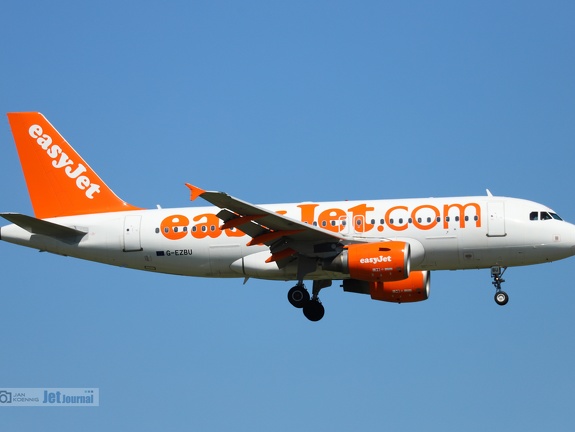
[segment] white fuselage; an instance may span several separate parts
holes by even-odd
[[[342,235],[349,242],[368,242],[395,239],[411,243],[411,270],[448,270],[529,265],[559,260],[575,254],[575,226],[562,220],[540,216],[554,214],[552,210],[534,202],[511,198],[485,196],[471,197],[332,202],[262,205],[267,209]],[[87,232],[79,242],[68,242],[48,236],[33,234],[15,225],[1,227],[0,235],[2,240],[54,253],[128,268],[180,275],[210,277],[251,277],[282,280],[295,280],[297,270],[295,265],[279,269],[275,262],[265,262],[271,254],[267,246],[246,246],[252,238],[234,229],[221,230],[217,207],[192,207],[188,208],[141,210],[53,218],[48,221]],[[306,279],[342,279],[349,275],[319,269],[307,275]]]

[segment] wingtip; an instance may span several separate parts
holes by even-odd
[[[207,191],[195,186],[188,183],[184,184],[190,189],[191,193],[190,200],[193,201],[199,197],[204,193]]]

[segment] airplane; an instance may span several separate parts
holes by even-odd
[[[326,312],[318,294],[335,280],[342,280],[343,291],[368,295],[375,300],[398,303],[418,302],[428,299],[430,291],[430,273],[435,270],[490,269],[496,304],[506,305],[510,297],[501,289],[506,268],[550,262],[575,255],[575,226],[563,220],[550,208],[532,201],[491,195],[440,198],[369,200],[255,205],[221,192],[211,191],[186,183],[192,201],[201,198],[212,205],[199,207],[143,209],[129,204],[116,195],[40,112],[16,112],[8,115],[35,216],[8,212],[0,213],[11,224],[0,228],[0,240],[51,253],[150,272],[213,278],[234,278],[296,281],[288,292],[288,301],[311,321],[320,321]],[[303,280],[312,281],[311,295]]]

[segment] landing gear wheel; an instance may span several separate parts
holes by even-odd
[[[293,307],[299,308],[303,308],[310,300],[310,294],[303,285],[296,285],[288,291],[288,300]]]
[[[506,281],[502,277],[508,267],[494,266],[491,269],[491,276],[493,280],[492,283],[496,290],[494,298],[495,302],[502,307],[508,303],[509,297],[505,292],[501,290],[501,284]]]
[[[322,304],[317,300],[310,300],[303,308],[303,312],[306,318],[311,321],[315,322],[320,320],[324,317],[325,310]]]
[[[498,291],[495,295],[494,299],[497,304],[501,306],[503,306],[507,304],[509,300],[509,296],[503,291]]]

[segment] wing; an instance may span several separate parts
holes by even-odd
[[[343,235],[325,230],[235,198],[223,192],[207,191],[190,184],[185,184],[191,191],[191,200],[196,200],[199,196],[222,210],[216,215],[224,222],[220,229],[236,228],[253,238],[247,245],[265,245],[269,247],[272,255],[267,262],[276,261],[280,268],[284,266],[290,261],[296,258],[298,254],[308,257],[327,257],[334,256],[341,252],[345,239]]]

